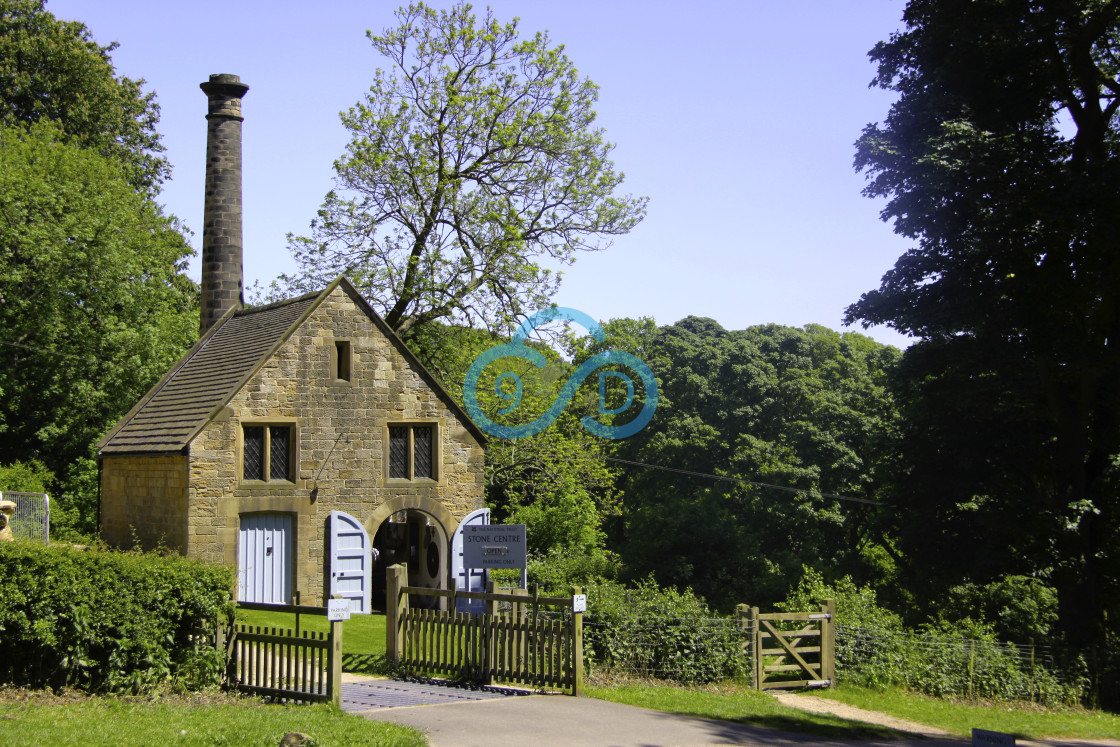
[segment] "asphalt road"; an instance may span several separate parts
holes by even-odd
[[[377,709],[357,712],[361,716],[410,726],[424,731],[433,747],[569,747],[575,745],[591,747],[664,747],[692,745],[820,745],[824,747],[853,747],[860,745],[891,747],[961,747],[967,741],[948,739],[920,739],[900,741],[870,741],[832,740],[773,729],[683,716],[587,698],[575,698],[565,695],[533,695],[470,702]]]

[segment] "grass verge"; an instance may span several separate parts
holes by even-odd
[[[1049,709],[1029,703],[985,703],[977,704],[954,702],[900,691],[895,689],[879,690],[842,685],[828,690],[805,691],[810,695],[835,700],[862,708],[938,727],[963,736],[969,736],[973,727],[1011,734],[1023,739],[1039,739],[1049,737],[1105,738],[1120,739],[1120,715],[1076,708],[1064,709]]]
[[[633,683],[603,686],[586,687],[587,695],[605,700],[662,711],[710,719],[714,719],[840,739],[883,739],[904,738],[909,736],[894,730],[823,714],[816,714],[782,706],[771,697],[742,685],[727,683],[702,687],[685,687],[660,684]]]
[[[421,747],[428,743],[419,731],[389,723],[372,721],[333,710],[328,705],[296,706],[266,705],[257,700],[231,698],[224,696],[185,696],[154,700],[95,697],[73,694],[61,698],[47,693],[0,690],[0,745],[80,745],[84,747],[149,747],[153,745],[187,747],[223,745],[275,747],[288,731],[308,733],[320,747],[338,747],[356,745],[389,745],[393,747]]]

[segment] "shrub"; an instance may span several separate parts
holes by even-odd
[[[834,599],[836,611],[835,625],[837,629],[835,656],[837,675],[854,684],[872,687],[884,687],[898,682],[906,665],[906,653],[896,642],[904,630],[900,617],[879,605],[874,590],[856,585],[849,576],[830,584],[826,583],[819,571],[805,566],[801,581],[777,607],[784,611],[815,611],[825,599]]]
[[[537,583],[546,594],[567,594],[572,586],[588,587],[594,584],[617,577],[618,571],[618,559],[612,552],[595,549],[587,550],[560,548],[554,548],[545,555],[529,555],[527,567],[527,573],[530,583]]]
[[[1020,646],[998,642],[992,624],[967,619],[926,625],[916,632],[904,628],[898,615],[879,606],[873,590],[859,587],[847,577],[828,585],[819,572],[806,568],[801,582],[779,606],[786,611],[813,610],[825,597],[834,599],[836,606],[836,677],[852,684],[874,687],[899,686],[915,692],[946,698],[979,698],[995,700],[1029,699],[1048,704],[1073,704],[1082,697],[1085,687],[1083,678],[1074,674],[1059,675],[1037,662],[1032,666]]]
[[[630,588],[611,581],[599,581],[589,588],[584,630],[585,653],[591,665],[635,675],[675,680],[684,683],[703,683],[739,676],[746,670],[747,660],[743,652],[744,636],[735,619],[715,617],[702,599],[689,590],[661,589],[651,577]]]
[[[180,557],[21,543],[0,543],[0,565],[5,569],[0,578],[0,681],[35,687],[75,686],[94,691],[143,693],[170,679],[194,690],[218,682],[222,673],[222,659],[214,650],[211,637],[218,617],[232,615],[231,589],[234,581],[233,570]]]
[[[1058,607],[1057,592],[1039,579],[1024,576],[1008,575],[985,585],[967,583],[951,588],[941,606],[941,616],[947,620],[978,619],[991,623],[995,634],[1001,639],[1026,645],[1035,640],[1047,640],[1055,631],[1058,620]]]
[[[17,461],[7,465],[0,465],[0,491],[47,493],[49,487],[54,481],[54,476],[44,464],[36,459],[25,462]]]

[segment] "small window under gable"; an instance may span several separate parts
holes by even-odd
[[[334,347],[331,358],[332,374],[335,381],[352,381],[352,376],[353,363],[352,356],[352,348],[350,340],[334,340]]]

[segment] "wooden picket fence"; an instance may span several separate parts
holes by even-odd
[[[573,611],[562,619],[547,619],[541,612],[542,607],[564,610],[574,610],[573,598],[531,596],[521,589],[513,593],[479,592],[464,592],[407,586],[404,566],[392,566],[387,573],[387,657],[407,667],[433,674],[491,684],[497,681],[543,688],[567,689],[574,695],[581,694],[583,681],[582,613]],[[481,615],[455,612],[458,598],[486,601],[486,613]],[[432,597],[446,600],[447,610],[413,608],[409,600],[415,597]],[[508,603],[510,611],[498,612],[499,603]],[[582,591],[573,587],[573,597]]]
[[[740,604],[738,609],[742,625],[753,632],[751,640],[755,688],[759,690],[779,688],[826,687],[835,684],[835,602],[829,598],[820,608],[819,612],[775,613],[759,613],[758,608]]]
[[[326,608],[297,605],[281,605],[239,602],[239,608],[297,613],[297,630],[255,626],[236,623],[225,633],[226,639],[223,643],[228,656],[227,678],[239,691],[293,702],[330,702],[340,706],[341,697],[342,622],[331,622],[329,632],[298,631],[298,614],[326,616]]]

